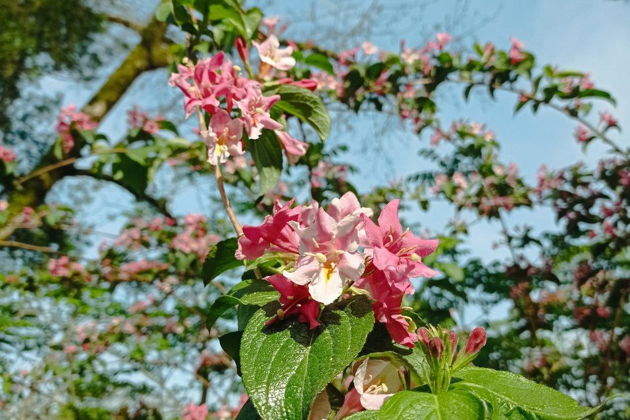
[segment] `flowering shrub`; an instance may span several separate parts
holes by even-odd
[[[43,362],[29,371],[3,373],[0,407],[9,406],[54,386],[62,389],[67,399],[54,409],[77,418],[158,418],[164,415],[192,420],[243,418],[285,419],[496,418],[580,419],[597,414],[607,397],[628,390],[626,374],[630,357],[627,299],[629,293],[627,269],[630,176],[627,151],[610,139],[620,123],[607,111],[594,123],[589,121],[590,101],[598,98],[615,104],[610,94],[597,88],[588,74],[538,66],[521,41],[512,38],[507,51],[487,43],[462,52],[453,51],[449,33],[441,33],[417,48],[403,43],[399,52],[388,52],[367,41],[340,53],[285,38],[278,19],[265,19],[257,8],[245,9],[238,1],[170,1],[159,5],[154,23],[174,25],[186,34],[187,45],[169,49],[176,64],[168,83],[184,95],[183,116],[195,116],[201,141],[188,141],[166,117],[152,116],[135,107],[128,113],[129,131],[116,142],[97,132],[101,114],[71,106],[61,110],[56,128],[59,137],[46,164],[22,176],[15,151],[0,145],[0,246],[37,255],[32,264],[18,264],[2,273],[0,340],[16,359],[24,348],[43,349]],[[529,185],[515,164],[499,161],[499,139],[483,124],[462,120],[450,123],[440,121],[437,92],[446,84],[462,84],[467,99],[473,90],[514,94],[516,109],[550,107],[577,121],[574,138],[584,149],[599,140],[611,153],[593,170],[580,163],[561,170],[540,169],[536,185]],[[338,160],[341,151],[324,145],[332,124],[326,106],[335,101],[356,112],[392,110],[418,134],[429,131],[427,146],[419,152],[434,165],[399,182],[360,194],[350,181],[354,167]],[[118,236],[100,245],[97,258],[85,259],[76,248],[84,234],[69,209],[48,205],[28,206],[37,179],[53,179],[53,174],[88,177],[115,184],[149,206],[133,216]],[[173,215],[168,197],[154,197],[156,173],[167,166],[180,178],[215,177],[215,195],[225,213]],[[438,200],[453,206],[457,217],[440,236],[405,227],[398,209],[411,199],[425,209]],[[469,224],[481,221],[501,223],[502,244],[511,256],[488,263],[468,256],[464,244]],[[513,307],[507,319],[465,332],[453,310],[471,302],[487,309],[507,300]],[[513,230],[505,221],[514,211],[547,206],[559,222],[556,231],[537,233],[528,227]],[[191,379],[187,386],[167,384],[175,371]],[[144,398],[120,404],[119,392]],[[58,316],[44,318],[42,307]],[[613,403],[606,414],[621,412]]]

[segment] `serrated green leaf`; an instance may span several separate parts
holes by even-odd
[[[458,390],[454,390],[438,394],[410,391],[399,392],[386,401],[382,408],[378,413],[378,419],[415,420],[419,419],[428,420],[478,420],[486,418],[486,409],[484,403],[472,393]]]
[[[320,97],[309,90],[295,86],[289,85],[279,85],[273,89],[272,93],[280,95],[281,99],[273,107],[277,109],[295,116],[307,123],[315,130],[319,137],[323,140],[329,135],[331,122],[329,115],[325,106]]]
[[[236,259],[235,255],[238,245],[236,238],[228,238],[217,243],[209,252],[203,265],[202,276],[204,283],[207,284],[219,275],[224,272],[242,265],[242,261]]]
[[[491,403],[506,418],[511,419],[522,418],[546,420],[569,420],[582,419],[594,413],[595,409],[581,406],[573,399],[551,388],[533,382],[513,373],[482,368],[468,367],[457,372],[455,376],[462,380],[453,386],[457,389],[464,389]]]
[[[274,300],[278,299],[279,294],[268,282],[260,280],[245,280],[235,285],[227,294],[216,299],[207,311],[206,328],[210,329],[219,318],[228,310],[238,305],[249,305],[262,306]]]
[[[248,147],[250,150],[259,174],[260,195],[265,193],[275,186],[280,178],[281,171],[283,166],[282,153],[280,144],[275,133],[270,130],[264,129],[258,139],[248,141]]]
[[[289,420],[306,418],[313,400],[337,374],[352,362],[361,349],[374,322],[370,301],[364,297],[358,297],[343,303],[343,307],[325,309],[320,318],[321,326],[311,330],[304,324],[292,319],[265,328],[265,324],[275,313],[274,308],[262,308],[250,320],[244,332],[240,350],[242,375],[245,387],[257,410],[261,417],[277,420],[285,419]]]

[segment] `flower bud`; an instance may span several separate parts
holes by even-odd
[[[469,354],[473,354],[479,352],[482,347],[486,344],[487,335],[485,329],[481,327],[476,327],[471,333],[466,344],[465,352]]]
[[[422,327],[418,329],[417,333],[420,339],[425,346],[428,346],[430,340],[430,336],[428,330],[424,327]]]
[[[458,337],[456,333],[452,331],[449,331],[449,339],[451,351],[454,353],[456,350],[458,341]]]
[[[438,337],[433,337],[429,342],[427,346],[431,355],[437,359],[439,359],[441,356],[444,350],[444,342]]]
[[[247,63],[249,59],[249,52],[245,42],[243,38],[241,37],[237,37],[235,41],[235,47],[240,57],[243,62]]]

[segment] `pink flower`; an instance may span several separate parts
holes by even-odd
[[[578,142],[585,143],[589,141],[592,137],[592,136],[588,128],[583,125],[578,125],[574,133],[575,138]]]
[[[212,116],[208,133],[204,137],[208,147],[208,162],[213,165],[226,162],[229,156],[240,156],[244,154],[241,141],[243,130],[243,121],[239,119],[231,119],[229,114],[224,109],[218,109],[216,113]]]
[[[134,108],[128,111],[128,119],[130,128],[135,129],[141,129],[146,132],[150,134],[157,134],[160,129],[159,123],[165,119],[161,116],[157,116],[153,118],[149,117],[147,113],[141,112],[136,106]]]
[[[361,47],[363,51],[366,55],[370,55],[377,54],[379,50],[373,43],[366,41],[361,44]]]
[[[233,158],[226,161],[224,165],[225,172],[231,174],[235,173],[239,169],[245,169],[248,165],[247,159],[243,156],[234,156]]]
[[[442,50],[448,43],[452,41],[453,37],[448,33],[444,32],[440,33],[439,32],[436,36],[438,49]]]
[[[284,205],[275,204],[272,215],[266,216],[263,222],[260,226],[243,226],[243,235],[239,238],[236,256],[239,259],[255,260],[266,252],[281,252],[293,254],[298,253],[299,238],[294,229],[289,224],[288,222],[297,221],[302,210],[301,205],[291,209],[292,201]]]
[[[321,324],[317,320],[320,310],[319,303],[311,298],[308,288],[302,285],[298,285],[290,281],[280,274],[269,276],[267,279],[280,294],[280,302],[282,306],[278,313],[277,317],[272,319],[269,323],[274,323],[277,319],[281,319],[297,315],[299,322],[308,323],[310,329],[315,328]]]
[[[259,82],[237,76],[231,61],[225,58],[223,51],[210,58],[201,60],[195,66],[189,65],[178,65],[178,73],[173,73],[169,80],[169,85],[178,87],[185,95],[184,109],[187,117],[194,112],[197,107],[201,107],[210,114],[215,114],[223,100],[228,112],[232,111],[235,101],[241,100],[253,92],[260,92],[261,86]]]
[[[278,38],[272,34],[264,42],[260,43],[254,41],[253,44],[257,50],[261,61],[279,70],[287,71],[294,67],[296,63],[295,59],[291,56],[294,49],[290,46],[283,48],[279,48],[280,44]]]
[[[405,384],[402,379],[404,373],[390,361],[377,359],[366,359],[355,363],[353,367],[354,375],[353,382],[354,388],[347,393],[337,418],[342,418],[356,412],[366,410],[378,410],[382,407],[386,400],[396,393],[405,389]]]
[[[322,72],[312,73],[312,77],[317,83],[317,90],[336,90],[338,84],[337,80],[334,76],[327,73]]]
[[[14,151],[10,149],[3,146],[0,146],[0,161],[3,161],[8,163],[11,162],[15,161],[16,157],[16,155]]]
[[[291,78],[283,78],[276,81],[277,83],[295,86],[310,90],[310,91],[314,91],[318,88],[318,84],[317,80],[311,79],[304,79],[296,81]]]
[[[286,131],[276,130],[275,132],[278,137],[290,163],[295,164],[299,158],[305,154],[309,146],[309,144],[296,139],[289,135]]]
[[[619,347],[623,350],[627,357],[630,357],[630,335],[626,335],[619,343]]]
[[[209,251],[211,245],[217,243],[220,239],[217,235],[209,234],[206,227],[206,219],[204,215],[198,214],[187,214],[184,219],[185,226],[183,231],[176,235],[171,244],[171,247],[182,252],[190,254],[191,253],[197,254],[200,259],[204,259]]]
[[[293,271],[284,271],[283,275],[295,283],[301,285],[308,285],[312,297],[317,301],[327,305],[337,299],[346,285],[359,280],[364,268],[364,257],[357,251],[359,243],[359,226],[361,222],[360,215],[371,215],[371,210],[361,207],[354,193],[348,192],[341,197],[332,200],[327,211],[319,207],[318,203],[314,202],[309,206],[304,208],[298,221],[291,223],[300,239],[299,256]]]
[[[269,112],[270,108],[280,99],[280,95],[275,95],[267,97],[263,96],[259,89],[248,89],[247,95],[241,100],[236,102],[243,115],[242,116],[249,139],[255,139],[259,138],[263,128],[274,130],[283,129],[282,125],[277,122],[270,117]]]
[[[525,60],[526,56],[522,50],[524,48],[524,44],[516,38],[511,38],[511,47],[509,51],[508,56],[512,65],[515,65]]]
[[[601,114],[600,112],[600,121],[608,127],[616,127],[618,126],[618,122],[610,113],[606,112],[602,112]]]
[[[590,89],[594,89],[594,84],[590,78],[590,74],[586,73],[580,80],[580,88],[584,90]]]
[[[56,129],[61,138],[64,153],[68,153],[74,146],[74,140],[71,131],[73,129],[84,130],[88,131],[95,130],[98,124],[95,122],[86,114],[76,110],[76,105],[70,105],[61,109],[59,114]]]
[[[9,203],[5,200],[0,200],[0,212],[6,211],[8,209],[9,205]]]
[[[413,289],[407,278],[411,277],[433,277],[437,272],[427,267],[421,262],[421,258],[433,253],[438,245],[438,241],[421,239],[415,236],[409,230],[403,231],[402,227],[398,218],[398,212],[399,200],[392,200],[383,210],[378,219],[378,225],[364,215],[363,219],[366,235],[366,244],[372,248],[373,265],[384,274],[390,286],[398,292],[404,292]]]
[[[184,411],[182,419],[185,420],[205,420],[208,415],[208,409],[206,404],[198,405],[191,403],[186,405]]]

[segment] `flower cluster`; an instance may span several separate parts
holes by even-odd
[[[62,146],[64,153],[69,153],[75,145],[72,133],[72,129],[91,131],[97,128],[98,124],[95,122],[86,114],[76,110],[76,105],[69,105],[68,107],[62,108],[58,116],[56,130],[60,137]]]
[[[279,95],[263,96],[262,85],[259,81],[240,76],[240,70],[221,52],[214,56],[200,61],[196,64],[179,65],[178,72],[171,75],[169,83],[181,89],[186,97],[184,107],[187,118],[197,109],[202,109],[210,115],[209,127],[201,133],[208,146],[208,161],[213,165],[226,162],[229,156],[237,157],[245,154],[242,139],[244,130],[250,140],[259,139],[263,129],[275,130],[289,158],[302,155],[306,152],[307,144],[296,140],[283,130],[283,126],[269,116],[271,107],[280,99]],[[266,53],[261,59],[286,65],[288,57],[274,45],[272,38],[264,43],[257,46]]]
[[[160,129],[160,122],[164,121],[164,117],[158,115],[152,118],[146,113],[139,110],[141,109],[135,107],[128,111],[128,123],[131,129],[139,129],[147,133],[152,134],[157,134]]]
[[[254,260],[266,254],[274,253],[284,264],[280,274],[271,275],[266,279],[280,292],[282,308],[278,313],[278,319],[295,314],[301,322],[308,322],[311,328],[319,326],[318,317],[321,304],[328,305],[360,288],[372,297],[376,319],[385,324],[395,342],[411,347],[417,338],[412,322],[403,315],[401,306],[404,295],[415,292],[409,278],[430,277],[437,274],[422,263],[422,258],[435,251],[438,241],[418,238],[408,230],[403,230],[398,218],[398,200],[391,201],[381,213],[376,223],[370,219],[371,209],[361,207],[355,195],[349,192],[339,198],[334,198],[325,210],[315,202],[307,206],[292,206],[292,202],[284,205],[276,203],[272,215],[267,216],[261,226],[244,226],[236,258]]]

